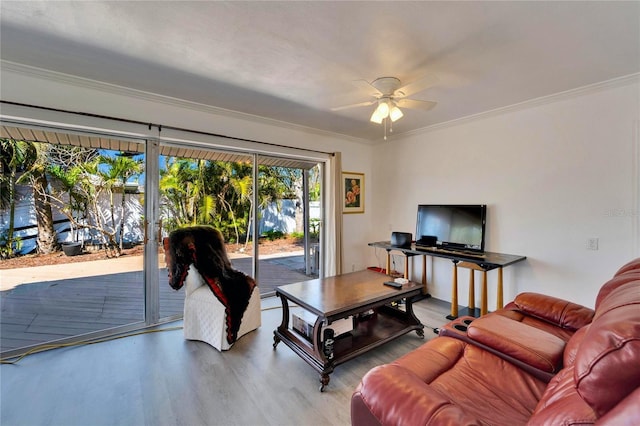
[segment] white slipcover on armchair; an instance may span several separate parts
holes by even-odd
[[[242,272],[234,269],[227,254],[223,236],[216,228],[204,225],[197,225],[174,230],[163,241],[169,284],[173,289],[178,290],[186,284],[184,312],[184,334],[186,339],[203,341],[220,350],[228,350],[238,338],[261,325],[261,314],[259,288],[254,280]]]
[[[234,343],[228,343],[226,329],[227,325],[225,307],[215,296],[202,277],[192,263],[185,281],[184,323],[183,330],[185,339],[202,341],[221,351],[230,349]],[[255,286],[253,290],[247,307],[242,318],[241,324],[237,335],[237,339],[261,326],[261,309],[259,287]]]

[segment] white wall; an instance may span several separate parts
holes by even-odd
[[[235,114],[228,114],[207,107],[40,71],[2,63],[0,82],[2,100],[118,117],[257,140],[295,147],[342,152],[343,170],[365,173],[365,214],[344,215],[344,271],[382,263],[385,255],[366,246],[369,241],[388,239],[392,230],[414,232],[416,207],[420,203],[484,203],[489,205],[486,250],[526,255],[526,262],[505,268],[505,301],[522,291],[541,291],[591,306],[598,288],[623,262],[640,255],[638,237],[640,215],[638,188],[638,128],[640,83],[637,78],[586,90],[433,129],[404,138],[393,138],[375,147],[350,139]],[[430,292],[436,297],[450,301],[450,262],[437,259]],[[466,304],[466,272],[460,272],[460,303]],[[586,251],[585,244],[588,237],[599,237],[599,251]],[[489,307],[495,309],[495,285],[490,285]],[[414,266],[418,279],[421,268],[418,261]],[[490,284],[495,283],[495,272],[490,272]]]
[[[262,119],[246,115],[230,113],[204,106],[103,84],[4,62],[0,74],[1,99],[7,101],[115,117],[243,138],[299,148],[305,148],[328,152],[342,152],[343,169],[364,173],[367,179],[371,176],[372,146],[356,140]],[[372,209],[367,208],[364,214],[344,216],[344,260],[345,270],[365,268],[367,261],[367,238],[370,233]],[[374,199],[371,187],[367,185],[365,198],[369,203]]]
[[[370,240],[388,240],[391,231],[415,232],[416,208],[419,203],[483,203],[488,205],[486,250],[528,256],[525,262],[505,268],[505,303],[521,291],[537,291],[592,306],[599,287],[625,262],[640,255],[638,247],[640,213],[638,187],[640,95],[640,79],[636,76],[553,97],[433,129],[401,139],[391,138],[374,150],[374,170],[383,170],[373,178],[376,194],[373,221],[380,225],[372,229]],[[435,260],[435,276],[431,278],[430,293],[435,297],[450,301],[451,261]],[[460,304],[466,305],[468,272],[461,269],[459,275]],[[497,271],[489,272],[489,309],[495,309],[495,285]],[[599,237],[599,251],[590,251],[585,248],[589,237]],[[378,263],[385,255],[370,249],[371,263]],[[421,277],[421,261],[414,263],[414,277]]]

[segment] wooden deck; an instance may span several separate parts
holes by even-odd
[[[24,284],[0,293],[1,300],[0,325],[0,352],[43,343],[55,340],[143,321],[144,297],[142,271],[113,274]],[[259,260],[259,286],[261,295],[273,294],[276,286],[312,279],[294,268],[303,266],[303,255]],[[184,290],[174,291],[168,284],[166,269],[160,270],[160,318],[183,314]],[[252,267],[251,258],[233,259],[234,268],[249,274]]]

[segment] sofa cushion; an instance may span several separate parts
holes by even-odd
[[[448,396],[437,391],[408,370],[397,365],[388,364],[373,368],[362,380],[351,399],[351,416],[352,424],[372,426],[377,425],[423,425],[428,424],[470,426],[479,426],[484,424],[465,412],[464,408],[453,403]]]
[[[594,312],[590,309],[578,304],[550,296],[534,293],[522,293],[515,297],[514,304],[522,311],[536,317],[540,318],[560,327],[574,331],[582,327],[590,322],[593,316]]]
[[[620,285],[603,301],[589,329],[586,331],[575,358],[575,383],[579,394],[592,406],[599,416],[603,415],[633,391],[640,386],[640,363],[638,357],[640,353],[640,289],[637,280]],[[619,280],[620,276],[612,280]]]
[[[519,309],[512,301],[503,309],[498,310],[493,313],[510,319],[539,329],[556,336],[564,341],[568,341],[574,333],[575,331],[571,329],[562,328],[545,320],[538,318],[519,310]]]
[[[619,287],[627,283],[634,281],[640,280],[640,271],[631,270],[624,273],[615,276],[604,284],[601,288],[597,295],[595,303],[595,307],[596,311],[600,311],[600,306],[607,297]]]
[[[576,355],[580,345],[583,339],[585,334],[589,328],[590,324],[577,331],[576,332],[567,343],[563,355],[563,366],[569,366],[574,364]]]
[[[467,418],[477,419],[483,423],[498,425],[507,425],[524,424],[532,413],[544,391],[546,383],[503,359],[478,347],[455,338],[441,336],[426,343],[419,348],[396,360],[391,364],[409,371],[420,381],[429,385],[430,392],[436,392],[464,413]],[[388,395],[388,388],[380,388],[384,393]]]
[[[575,390],[574,375],[574,366],[566,367],[553,378],[545,391],[527,425],[531,426],[536,425],[544,426],[549,425],[582,425],[593,424],[598,417],[592,408],[580,396]]]
[[[488,314],[472,322],[469,326],[467,334],[472,341],[486,346],[544,372],[555,373],[561,368],[563,352],[565,347],[565,341],[551,334],[537,328],[513,321],[501,315]]]

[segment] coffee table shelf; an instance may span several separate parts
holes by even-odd
[[[406,312],[386,306],[374,309],[374,313],[368,318],[364,320],[360,320],[356,319],[356,324],[353,331],[337,337],[334,344],[334,364],[340,364],[370,350],[413,330],[422,330],[422,324],[407,324]]]

